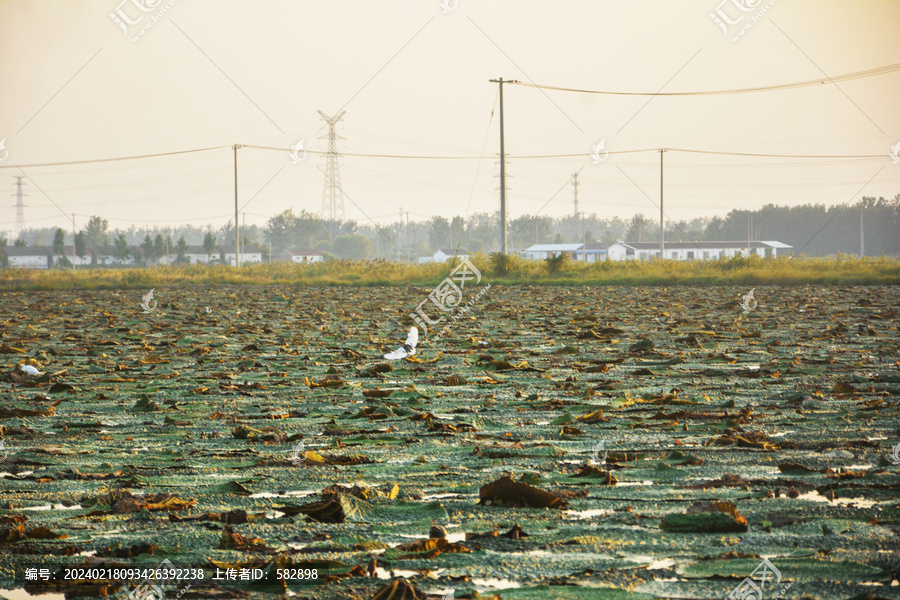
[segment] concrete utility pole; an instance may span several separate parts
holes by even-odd
[[[578,216],[579,212],[578,207],[578,174],[577,172],[573,174],[574,205],[574,216]]]
[[[861,208],[860,211],[860,257],[865,256],[865,251],[864,230],[864,222],[863,218],[864,212]]]
[[[749,214],[748,229],[748,239],[747,256],[749,257],[752,252],[752,240],[753,218],[752,213]]]
[[[668,150],[663,148],[659,149],[660,155],[660,258],[664,260],[664,221],[663,198],[663,154]]]
[[[75,215],[73,212],[72,217],[73,244],[72,265],[72,270],[75,271],[76,269],[76,249],[75,238],[76,234],[75,219]]]
[[[235,264],[238,268],[241,266],[240,243],[240,229],[238,199],[238,177],[237,150],[242,147],[236,143],[233,147],[234,153],[234,180],[235,202],[235,260]]]
[[[515,80],[509,80],[505,81],[501,78],[488,81],[499,84],[500,122],[500,152],[501,156],[500,161],[500,176],[501,180],[500,185],[501,196],[500,217],[501,239],[501,250],[503,254],[507,254],[507,217],[506,194],[505,151],[504,128],[504,113],[503,90],[503,83],[520,83]]]

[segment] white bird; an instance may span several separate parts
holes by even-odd
[[[23,372],[30,375],[38,376],[44,374],[34,367],[23,363],[20,367]]]
[[[211,310],[207,305],[206,309],[206,313],[211,313]]]
[[[406,341],[402,346],[393,352],[384,355],[384,358],[390,360],[395,360],[402,359],[415,354],[415,349],[418,342],[418,328],[414,326],[410,330]]]

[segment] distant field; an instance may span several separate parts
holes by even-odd
[[[762,259],[757,257],[710,261],[651,261],[603,262],[587,264],[567,260],[554,263],[478,254],[471,261],[492,284],[577,285],[786,285],[801,284],[888,285],[900,283],[900,258],[794,258]],[[452,267],[451,263],[415,265],[377,261],[363,262],[336,261],[310,265],[296,265],[282,262],[234,267],[197,265],[180,267],[156,267],[149,269],[121,268],[91,268],[75,270],[56,270],[0,269],[0,287],[7,290],[96,289],[146,288],[167,286],[226,284],[233,285],[350,285],[354,286],[411,285],[435,285],[447,276]]]

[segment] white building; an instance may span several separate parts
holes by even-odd
[[[536,244],[524,250],[522,254],[525,259],[532,260],[544,260],[548,258],[554,257],[560,254],[572,254],[581,249],[584,244],[578,243],[571,243],[567,244]]]
[[[419,263],[428,263],[437,262],[444,263],[454,258],[458,258],[460,261],[469,258],[469,251],[461,249],[459,250],[451,249],[439,249],[431,256],[419,257]]]
[[[6,258],[8,267],[15,268],[40,269],[49,269],[53,262],[52,248],[46,246],[22,247],[13,246],[11,247],[5,247],[1,249]]]
[[[755,255],[763,257],[777,257],[779,250],[786,251],[792,249],[792,246],[776,241],[704,241],[700,242],[664,242],[665,259],[674,260],[715,260],[721,258],[730,258]],[[660,257],[659,242],[619,242],[609,245],[608,252],[610,260],[639,260]]]
[[[582,245],[573,255],[574,260],[590,263],[606,260],[608,252],[608,248],[606,244],[597,242]]]
[[[207,253],[207,252],[202,245],[189,245],[185,252],[185,256],[188,260],[190,264],[207,264],[214,260],[221,260],[221,255],[220,248],[214,248],[211,253]]]
[[[260,248],[251,246],[246,247],[242,246],[240,250],[241,258],[241,264],[260,263],[262,262],[262,252]],[[226,263],[232,266],[236,266],[236,254],[233,245],[230,250],[220,247],[219,248],[222,258]]]
[[[67,261],[69,261],[62,266],[68,266],[70,267],[73,261],[73,245],[68,245],[63,247],[63,255],[53,255],[53,263],[54,267],[60,267],[60,263],[63,258]],[[88,266],[92,264],[92,255],[89,253],[83,257],[75,255],[74,260],[76,266]]]
[[[280,258],[293,263],[308,263],[323,262],[325,258],[319,250],[286,250],[281,253]]]

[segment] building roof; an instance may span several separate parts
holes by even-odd
[[[321,256],[322,252],[318,250],[299,250],[289,249],[284,251],[292,256]]]
[[[262,248],[258,246],[252,245],[242,245],[240,249],[241,255],[248,254],[262,254]],[[221,246],[217,246],[216,252],[220,252],[229,255],[234,256],[235,252],[234,244],[229,247]]]
[[[571,243],[567,244],[537,244],[525,249],[525,252],[573,252],[579,250],[583,245],[579,243]]]
[[[588,252],[586,253],[595,252],[606,252],[608,248],[607,244],[599,242],[594,242],[586,244],[579,248],[579,251]]]
[[[207,252],[202,245],[188,245],[185,251],[186,254],[199,255],[207,255]],[[221,248],[217,246],[208,254],[218,254]],[[176,250],[177,253],[177,247]]]
[[[792,246],[784,244],[780,242],[772,241],[701,241],[697,242],[664,242],[665,249],[672,250],[702,250],[729,249],[733,248],[740,249],[747,248],[749,243],[749,248],[792,248]],[[659,250],[659,242],[617,242],[624,246],[637,250]]]
[[[32,247],[7,246],[2,249],[7,256],[52,256],[52,248],[47,246],[30,246]]]

